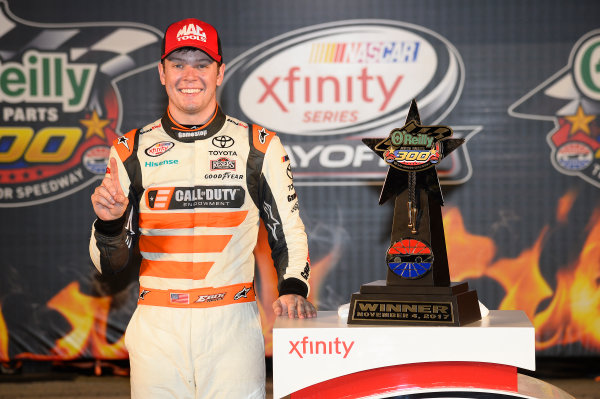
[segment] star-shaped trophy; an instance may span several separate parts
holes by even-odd
[[[459,326],[481,319],[478,298],[475,290],[470,290],[467,282],[452,283],[450,278],[441,208],[443,200],[435,165],[459,146],[464,143],[464,139],[452,139],[452,129],[446,126],[422,126],[419,116],[416,101],[412,100],[405,126],[392,130],[387,138],[363,139],[364,143],[368,146],[390,166],[379,199],[380,206],[395,195],[395,202],[390,246],[386,253],[387,281],[381,280],[362,285],[359,292],[352,295],[348,319],[348,324],[440,325]]]

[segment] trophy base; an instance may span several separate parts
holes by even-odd
[[[452,283],[446,287],[412,286],[412,287],[385,285],[385,281],[381,280],[362,285],[360,292],[352,294],[347,324],[384,325],[456,326],[461,326],[481,319],[481,315],[476,291],[468,289],[468,283]]]

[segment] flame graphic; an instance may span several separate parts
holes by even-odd
[[[505,289],[505,295],[500,304],[499,309],[514,309],[523,310],[533,322],[536,332],[536,350],[542,350],[558,345],[565,345],[578,342],[586,349],[600,351],[600,208],[595,211],[587,229],[589,233],[578,259],[572,266],[561,269],[556,275],[557,283],[554,291],[541,274],[539,261],[544,245],[544,241],[550,230],[549,226],[544,227],[532,247],[524,250],[514,259],[505,258],[492,261],[496,253],[496,246],[489,237],[473,235],[466,231],[460,212],[454,207],[443,214],[447,232],[450,228],[453,234],[446,234],[446,240],[452,280],[456,281],[487,276],[498,282]],[[559,200],[556,218],[559,223],[565,223],[576,197],[576,192],[568,192]],[[546,308],[536,313],[542,301],[551,298],[551,302]]]
[[[0,362],[5,362],[9,361],[8,350],[8,330],[0,306]]]
[[[546,225],[530,248],[526,248],[515,258],[496,258],[497,246],[491,238],[472,234],[466,230],[460,211],[456,207],[444,211],[444,224],[446,228],[446,241],[452,281],[487,277],[496,281],[506,291],[498,309],[522,309],[532,321],[536,330],[536,349],[542,350],[555,346],[572,344],[576,342],[589,351],[600,351],[600,208],[594,212],[585,230],[586,238],[578,258],[569,265],[558,271],[554,290],[541,273],[540,256],[552,227]],[[123,337],[113,343],[108,342],[106,336],[107,324],[112,297],[93,297],[81,293],[79,283],[72,281],[46,304],[64,316],[73,329],[69,333],[55,342],[55,346],[46,354],[24,352],[16,355],[16,359],[57,360],[70,360],[83,357],[107,360],[128,358]],[[267,230],[261,225],[255,256],[259,281],[257,294],[266,346],[267,355],[272,355],[272,328],[276,318],[270,306],[278,296],[276,274],[267,240]],[[338,237],[323,257],[312,264],[310,301],[318,305],[325,277],[338,262],[342,248],[342,240]],[[569,192],[558,201],[556,217],[557,223],[565,223],[577,196],[576,192]],[[0,361],[9,361],[8,341],[9,332],[4,318],[0,310]]]
[[[600,350],[600,232],[600,209],[596,209],[590,221],[588,229],[590,233],[587,238],[579,259],[570,267],[557,273],[557,289],[551,303],[546,309],[535,316],[534,323],[537,333],[537,348],[544,349],[554,346],[580,342],[584,347],[598,351]]]
[[[48,354],[38,354],[26,352],[18,354],[15,358],[22,359],[45,360],[71,360],[81,357],[86,352],[87,357],[92,357],[96,359],[128,359],[128,354],[124,345],[124,336],[114,343],[107,343],[106,332],[108,316],[112,299],[111,297],[93,297],[82,294],[78,282],[72,282],[62,290],[48,302],[47,306],[56,310],[64,316],[72,327],[71,331],[65,336],[57,340],[55,345]]]

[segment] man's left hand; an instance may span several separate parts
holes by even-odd
[[[313,304],[303,297],[295,294],[287,294],[279,297],[273,304],[273,309],[276,316],[287,316],[290,318],[312,318],[317,316],[317,312]]]

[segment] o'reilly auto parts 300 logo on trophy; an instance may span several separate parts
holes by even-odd
[[[547,133],[546,140],[551,149],[551,162],[555,169],[563,174],[577,176],[599,188],[600,186],[600,30],[594,30],[580,38],[572,49],[567,66],[533,89],[509,108],[509,115],[516,117],[530,119],[552,121],[554,125],[553,129]]]
[[[79,24],[41,24],[24,20],[12,14],[5,2],[0,3],[0,207],[16,207],[44,203],[73,193],[101,178],[105,171],[111,143],[119,134],[121,116],[120,99],[115,83],[125,75],[134,73],[137,68],[156,61],[148,56],[157,54],[161,33],[143,26],[83,23]],[[147,47],[155,47],[154,51],[143,51]]]
[[[463,60],[452,44],[435,32],[416,25],[386,20],[349,20],[313,26],[290,32],[267,41],[245,52],[229,63],[224,82],[219,92],[220,100],[229,112],[253,121],[281,134],[294,169],[297,184],[349,184],[363,180],[384,180],[387,165],[360,142],[360,138],[382,136],[403,123],[412,98],[418,99],[423,117],[434,122],[444,119],[453,108],[462,91],[464,76]],[[465,146],[456,155],[456,161],[438,171],[443,182],[462,182],[469,178],[471,173],[466,150]],[[478,127],[454,127],[456,137],[466,137],[479,131]]]

